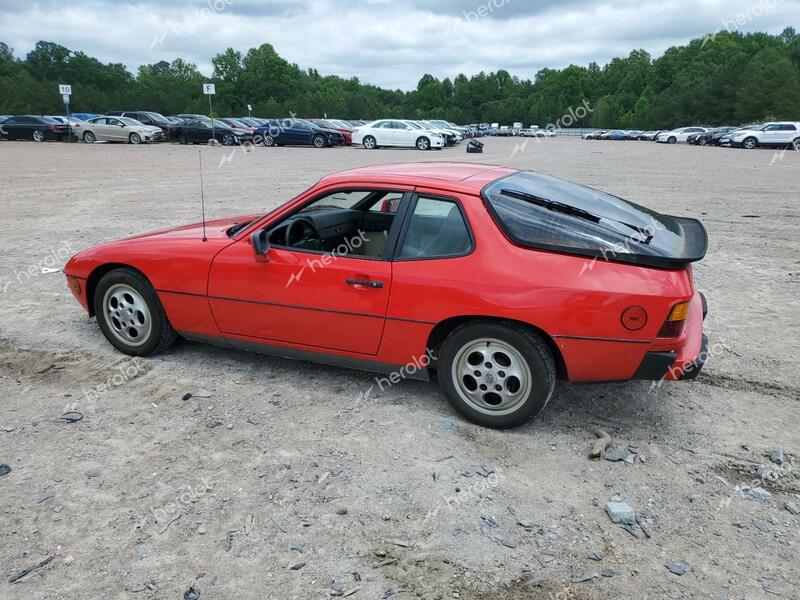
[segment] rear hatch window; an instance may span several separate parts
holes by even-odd
[[[682,268],[688,263],[702,259],[707,249],[707,234],[699,220],[664,215],[607,193],[556,178],[532,172],[519,172],[492,183],[483,190],[484,200],[493,218],[508,237],[515,243],[522,246],[601,258],[610,261],[624,262],[669,269]]]

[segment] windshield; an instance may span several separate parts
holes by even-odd
[[[423,128],[418,124],[414,122],[410,121],[404,123],[414,129],[416,129],[418,130]]]
[[[165,121],[168,119],[159,113],[153,112],[145,112],[142,114],[144,114],[150,117],[151,119],[159,121]]]
[[[132,126],[139,126],[143,125],[142,123],[134,119],[126,117],[114,117],[118,120],[127,125]]]

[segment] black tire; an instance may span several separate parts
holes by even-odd
[[[96,137],[94,133],[90,131],[86,131],[83,135],[83,142],[88,143],[93,143],[96,141]]]
[[[416,144],[417,149],[424,151],[431,150],[431,143],[429,139],[425,136],[421,136],[421,137],[417,139]]]
[[[377,149],[378,147],[376,138],[372,136],[365,136],[362,141],[362,145],[367,149]]]
[[[706,138],[702,138],[699,142],[699,145],[704,146],[708,145],[708,141]]]
[[[231,134],[224,134],[222,137],[222,145],[227,146],[233,146],[235,143],[235,139],[233,135]]]
[[[758,146],[758,142],[757,138],[751,136],[746,138],[741,142],[741,147],[745,149],[753,149]]]
[[[137,133],[134,132],[129,135],[129,142],[134,145],[141,144],[142,140],[141,136]]]
[[[312,139],[312,145],[316,148],[320,149],[325,148],[327,144],[327,140],[325,136],[317,134]]]
[[[791,148],[797,151],[800,151],[800,137],[799,137],[795,139],[794,139],[790,147]]]
[[[143,275],[129,268],[120,268],[112,271],[103,276],[98,283],[92,300],[96,317],[101,330],[108,341],[121,352],[133,356],[144,356],[159,353],[170,347],[177,337],[177,333],[171,325],[153,287]],[[146,304],[148,309],[151,322],[148,335],[137,345],[127,343],[121,339],[111,330],[114,326],[104,306],[104,299],[107,293],[113,286],[128,286],[136,291]]]
[[[187,136],[183,133],[179,133],[177,137],[177,142],[182,145],[186,145],[188,144],[188,140]]]
[[[668,144],[675,144],[677,141],[676,137],[674,136],[670,136],[667,141]]]
[[[552,396],[555,387],[556,375],[555,361],[546,343],[535,333],[521,326],[509,323],[479,320],[474,320],[463,324],[449,334],[442,346],[438,362],[438,377],[439,383],[452,406],[469,421],[489,428],[507,428],[519,426],[529,421],[543,410]],[[488,339],[510,346],[521,357],[529,372],[530,382],[526,394],[524,384],[520,387],[522,396],[506,410],[499,405],[491,407],[477,408],[475,402],[466,400],[460,391],[469,377],[461,378],[453,372],[458,369],[459,357],[466,355],[468,362],[471,355],[464,350],[471,345]],[[498,390],[510,383],[511,375],[506,380],[494,379],[499,376],[506,377],[502,370],[495,372],[490,369],[503,369],[502,362],[497,360],[495,365],[479,364],[479,370],[487,367],[481,376],[487,378],[492,371],[492,379],[480,379],[473,382],[477,385],[479,381],[498,384],[502,381],[503,386],[497,385]],[[482,396],[500,396],[491,389]],[[486,343],[485,348],[489,348],[491,343]]]
[[[45,141],[45,132],[39,129],[35,129],[32,135],[32,137],[33,141],[38,143],[41,142]]]
[[[265,135],[262,142],[265,147],[271,147],[275,146],[275,141],[272,135]]]

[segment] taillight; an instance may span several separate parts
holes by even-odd
[[[672,309],[664,324],[658,334],[658,337],[668,338],[681,336],[689,311],[689,302],[682,302],[675,305]]]
[[[52,131],[57,132],[63,126],[55,125],[50,125],[49,128]]]

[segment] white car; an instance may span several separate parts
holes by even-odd
[[[664,143],[673,144],[679,142],[685,143],[689,135],[693,134],[702,133],[707,131],[707,129],[703,127],[691,126],[670,130],[672,131],[665,131],[658,134],[656,141],[660,143]]]
[[[420,150],[428,150],[433,148],[442,149],[445,145],[445,138],[439,133],[423,128],[412,121],[389,119],[383,119],[368,123],[353,130],[351,143],[363,145],[367,149],[375,149],[382,146],[399,147],[415,147]]]
[[[79,123],[73,127],[74,134],[86,143],[94,143],[95,141],[126,142],[133,144],[139,144],[144,142],[161,141],[165,139],[165,134],[161,128],[144,124],[128,117],[102,116]]]
[[[429,121],[414,121],[414,123],[425,129],[441,135],[445,140],[445,145],[454,145],[462,140],[463,136],[457,131],[447,128],[443,128]]]
[[[763,125],[749,129],[742,129],[731,133],[730,146],[750,149],[760,146],[776,146],[783,147],[792,146],[800,151],[800,122],[770,122]]]

